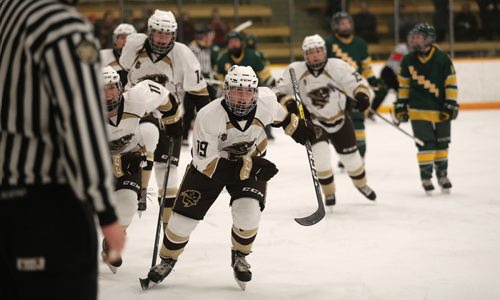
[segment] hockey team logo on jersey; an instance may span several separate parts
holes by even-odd
[[[125,148],[131,141],[134,136],[134,133],[130,133],[118,139],[110,141],[109,145],[112,152],[119,152],[120,150]]]
[[[238,159],[245,155],[249,153],[249,151],[253,146],[255,142],[256,141],[250,141],[252,142],[243,141],[245,142],[240,142],[223,148],[222,151],[226,151],[228,154],[228,158],[229,160],[233,160]]]
[[[307,95],[311,100],[313,105],[322,108],[329,102],[330,94],[330,90],[326,87],[322,87],[314,89],[307,93]]]
[[[219,135],[219,137],[222,141],[226,141],[227,139],[227,134],[225,133],[223,133]]]
[[[186,190],[181,193],[182,201],[184,207],[189,207],[196,206],[201,198],[201,194],[199,191],[195,190]]]
[[[161,86],[166,86],[166,84],[168,81],[168,76],[165,74],[149,74],[139,78],[138,81],[151,80],[157,83],[163,85]]]

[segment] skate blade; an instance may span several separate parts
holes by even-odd
[[[246,289],[247,282],[243,282],[238,280],[238,279],[235,278],[235,279],[241,290],[245,291]]]
[[[442,188],[441,190],[443,194],[450,194],[450,189],[448,188]]]
[[[329,212],[329,213],[333,213],[334,211],[334,206],[333,205],[331,206],[326,206]]]
[[[106,264],[113,274],[116,274],[117,273],[117,269],[119,268],[113,266],[109,264]]]
[[[142,211],[138,211],[138,217],[141,218],[142,216]]]
[[[157,285],[157,283],[155,283],[147,278],[139,278],[140,283],[142,290],[146,290]]]
[[[425,191],[426,196],[432,196],[432,191]]]

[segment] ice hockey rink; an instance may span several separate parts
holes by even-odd
[[[171,274],[159,285],[145,291],[141,290],[138,278],[146,276],[150,266],[158,208],[157,202],[149,203],[148,209],[140,219],[136,216],[128,230],[128,238],[122,267],[114,275],[102,262],[99,267],[99,299],[301,299],[379,299],[383,300],[444,299],[500,299],[500,153],[500,110],[462,111],[452,126],[452,141],[449,154],[449,176],[453,184],[451,194],[443,194],[437,189],[432,196],[426,196],[421,186],[416,158],[416,148],[411,140],[381,120],[366,122],[367,144],[366,170],[369,184],[377,193],[376,204],[367,200],[355,189],[347,175],[335,168],[337,204],[320,223],[310,227],[302,227],[292,219],[313,213],[317,206],[305,149],[283,134],[281,129],[272,129],[276,138],[268,147],[268,157],[281,171],[269,182],[267,203],[252,254],[246,258],[252,266],[253,278],[245,291],[240,290],[233,277],[230,265],[230,235],[231,221],[228,194],[224,192],[192,235],[190,241]],[[179,178],[190,159],[189,149],[183,148]],[[336,166],[337,158],[332,147],[332,163]],[[408,123],[401,128],[411,131]]]

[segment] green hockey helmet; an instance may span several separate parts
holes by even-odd
[[[436,39],[436,32],[435,28],[431,25],[427,23],[417,23],[411,31],[410,34],[420,34],[424,36],[424,38],[430,38],[433,43]]]
[[[333,15],[331,21],[331,28],[333,32],[337,33],[342,36],[346,36],[351,35],[354,29],[354,23],[352,18],[348,13],[344,11],[341,11],[334,14]],[[345,19],[349,20],[350,25],[351,25],[349,30],[340,30],[339,26],[340,22]]]

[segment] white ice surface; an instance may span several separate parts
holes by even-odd
[[[311,214],[317,207],[305,149],[283,134],[281,129],[272,129],[276,139],[268,146],[268,157],[281,171],[269,182],[267,203],[252,254],[247,257],[252,266],[253,278],[244,292],[239,289],[232,276],[230,265],[230,235],[231,221],[227,193],[222,194],[196,229],[173,271],[160,285],[146,291],[141,290],[138,279],[146,275],[150,266],[158,208],[157,202],[151,203],[141,219],[136,217],[129,228],[123,266],[114,274],[101,262],[99,278],[99,299],[301,299],[378,299],[382,300],[443,299],[500,299],[500,110],[485,111],[462,111],[452,126],[452,141],[449,154],[449,176],[453,184],[451,195],[442,194],[437,189],[431,197],[425,195],[420,183],[415,147],[412,141],[381,120],[366,122],[367,144],[366,170],[369,184],[377,193],[377,203],[369,202],[355,189],[347,175],[335,170],[337,190],[337,206],[319,223],[310,227],[301,227],[292,218]],[[187,148],[183,148],[179,177],[190,158]],[[337,158],[333,151],[332,162],[336,166]],[[408,123],[401,127],[410,131]]]

